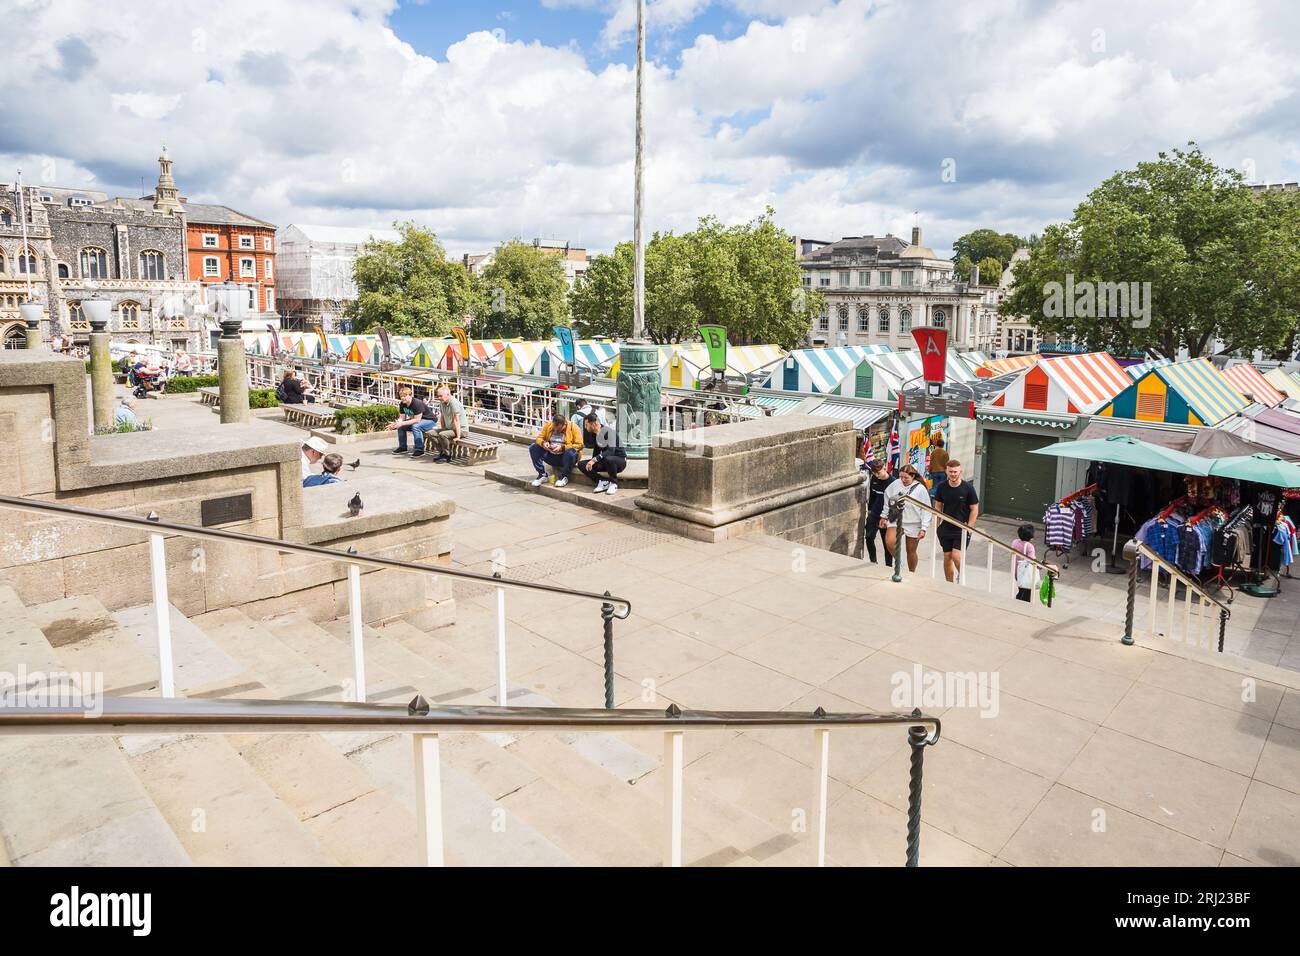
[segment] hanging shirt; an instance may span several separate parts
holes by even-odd
[[[1044,516],[1045,542],[1048,548],[1054,548],[1060,550],[1068,550],[1074,542],[1074,530],[1075,516],[1072,509],[1056,504],[1049,506]]]

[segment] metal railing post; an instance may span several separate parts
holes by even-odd
[[[1226,624],[1229,612],[1221,607],[1220,612],[1219,621],[1218,652],[1222,653],[1224,649],[1224,645],[1226,629]]]
[[[1177,577],[1170,573],[1170,594],[1168,606],[1166,639],[1173,641],[1174,637],[1175,609],[1178,581]]]
[[[683,732],[679,730],[664,731],[664,786],[665,838],[663,866],[668,867],[682,867],[682,822]]]
[[[1124,645],[1131,645],[1135,644],[1134,631],[1134,624],[1138,569],[1139,563],[1138,556],[1135,554],[1130,562],[1127,587],[1127,597],[1125,631],[1121,640]]]
[[[606,709],[614,709],[614,651],[613,634],[614,604],[605,602],[601,607],[601,614],[603,626],[604,676],[605,705]],[[606,591],[605,596],[610,596],[610,592]]]
[[[923,756],[927,741],[927,732],[924,727],[914,726],[908,729],[908,741],[911,748],[909,782],[906,853],[906,867],[919,867]],[[913,710],[913,716],[920,716],[920,710]]]
[[[815,835],[815,866],[824,867],[825,861],[828,795],[829,736],[829,730],[818,728],[813,732],[815,752],[814,756],[815,794],[813,827]]]
[[[496,591],[497,603],[497,694],[498,706],[507,706],[507,664],[505,594],[504,588],[498,587]],[[501,578],[500,572],[494,572],[493,578]]]
[[[363,621],[361,599],[360,567],[354,564],[349,564],[348,572],[349,592],[350,626],[354,663],[354,672],[355,688],[353,698],[355,702],[366,702],[366,693],[363,642]]]
[[[900,506],[895,526],[895,544],[893,558],[894,563],[892,581],[898,583],[902,581],[902,566],[906,559],[906,541],[903,530],[903,510]]]
[[[1156,626],[1158,603],[1159,578],[1161,571],[1161,564],[1153,561],[1151,565],[1151,576],[1149,598],[1149,608],[1148,639],[1154,641],[1157,635]]]
[[[444,865],[444,855],[440,775],[440,745],[439,734],[412,734],[416,791],[418,838],[423,866],[440,867]]]
[[[166,573],[164,538],[161,533],[150,533],[150,561],[154,610],[158,642],[161,697],[168,698],[175,696],[168,587]],[[157,521],[156,514],[151,513],[150,518]]]

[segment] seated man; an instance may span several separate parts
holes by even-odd
[[[139,428],[141,424],[134,410],[136,403],[129,395],[124,395],[119,398],[119,403],[115,412],[115,423],[119,426],[126,424]]]
[[[446,463],[452,461],[453,441],[468,434],[467,416],[462,403],[453,395],[449,386],[441,383],[435,390],[437,405],[438,422],[436,436],[439,446],[439,455],[434,459],[436,463]]]
[[[320,437],[312,436],[301,445],[301,473],[304,480],[312,474],[311,468],[329,452],[329,445]]]
[[[330,453],[321,458],[323,473],[310,475],[303,480],[303,488],[342,482],[339,473],[343,465],[343,457],[337,453]]]
[[[627,457],[624,449],[617,445],[617,434],[613,428],[603,426],[597,414],[591,412],[583,419],[584,447],[592,450],[592,455],[579,463],[579,470],[596,484],[595,493],[617,494],[617,475],[627,467]]]
[[[425,434],[436,427],[437,416],[423,400],[415,398],[413,389],[409,386],[403,386],[399,391],[399,418],[385,426],[387,430],[396,430],[398,434],[398,445],[392,454],[405,454],[407,450],[407,435],[412,433],[414,440],[414,450],[410,457],[419,458],[425,456]]]
[[[536,440],[529,448],[530,456],[538,477],[531,483],[533,487],[540,487],[546,480],[543,464],[551,464],[557,471],[556,487],[562,487],[568,484],[569,475],[577,460],[579,450],[584,446],[581,431],[561,413],[556,412],[551,421],[543,426]]]

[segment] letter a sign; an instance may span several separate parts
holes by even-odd
[[[920,352],[924,379],[928,383],[941,383],[945,380],[946,364],[947,330],[943,328],[929,327],[919,327],[912,330],[912,334]]]

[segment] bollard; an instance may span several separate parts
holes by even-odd
[[[601,608],[601,613],[603,624],[604,660],[605,709],[614,709],[614,669],[613,630],[614,608],[613,603],[602,603]],[[603,596],[610,597],[610,592],[606,591]]]
[[[1219,624],[1218,650],[1221,654],[1224,649],[1226,626],[1229,611],[1221,607],[1220,611]]]
[[[247,422],[251,420],[248,391],[248,379],[244,344],[241,337],[242,321],[236,318],[231,319],[228,315],[221,320],[222,332],[217,344],[220,405],[220,420],[222,424]]]
[[[1121,640],[1124,645],[1131,645],[1135,644],[1134,631],[1135,605],[1137,585],[1138,561],[1133,559],[1130,563],[1128,579],[1125,632]]]
[[[906,867],[919,867],[923,754],[928,735],[924,727],[918,726],[909,728],[908,741],[911,748],[908,805],[906,857]],[[914,710],[911,716],[920,716],[920,710]]]

